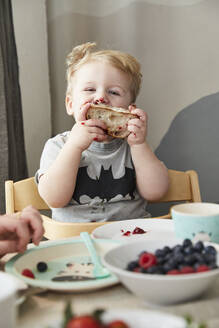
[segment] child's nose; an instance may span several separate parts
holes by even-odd
[[[100,96],[102,97],[97,97],[94,102],[96,104],[109,104],[109,102],[106,96]]]

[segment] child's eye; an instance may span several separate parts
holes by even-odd
[[[113,95],[118,95],[119,96],[120,95],[118,91],[114,90],[109,90],[109,93]]]
[[[84,91],[92,92],[96,90],[93,88],[86,88]]]

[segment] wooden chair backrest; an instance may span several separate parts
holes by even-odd
[[[38,192],[38,189],[33,177],[32,177],[14,183],[11,179],[5,182],[5,190],[6,212],[8,214],[19,212],[28,205],[32,205],[39,210],[49,210],[48,206],[40,196]],[[198,177],[197,173],[193,170],[187,171],[185,172],[172,170],[168,170],[170,185],[169,189],[166,195],[155,203],[166,202],[200,202],[201,198]],[[70,223],[60,222],[53,220],[47,216],[42,215],[45,231],[45,237],[49,239],[56,239],[65,238],[77,235],[79,235],[81,231],[86,231],[91,232],[97,227],[106,223],[107,222],[77,223]],[[164,216],[160,218],[170,218],[170,214]]]
[[[46,210],[50,208],[48,206],[40,196],[38,192],[38,189],[33,177],[32,177],[14,183],[11,179],[5,182],[5,193],[6,209],[6,213],[9,214],[21,211],[22,209],[31,204],[33,206],[39,210]]]
[[[199,181],[197,172],[193,170],[185,171],[186,172],[182,171],[170,170],[169,168],[168,172],[169,178],[169,183],[170,183],[168,191],[165,196],[157,201],[156,202],[156,203],[167,202],[175,202],[179,201],[180,202],[184,201],[191,202],[201,202],[201,196],[200,192]]]

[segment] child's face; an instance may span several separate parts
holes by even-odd
[[[75,72],[71,82],[72,84],[72,90],[71,94],[66,96],[66,103],[67,111],[69,115],[74,115],[76,122],[77,120],[78,114],[82,105],[88,102],[91,103],[103,103],[110,106],[117,107],[127,108],[131,103],[132,96],[131,93],[131,81],[129,76],[125,73],[106,62],[97,61],[93,61],[85,64],[77,71]]]

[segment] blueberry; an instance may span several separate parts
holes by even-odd
[[[205,263],[204,254],[194,252],[196,253],[193,254],[196,261],[197,262],[199,262],[201,264]]]
[[[163,249],[163,250],[165,254],[169,254],[171,252],[171,248],[169,246],[165,246]]]
[[[174,257],[177,263],[180,264],[184,263],[184,255],[180,252],[179,252],[175,254]]]
[[[157,272],[157,267],[156,266],[152,266],[148,268],[147,271],[148,274],[156,274]]]
[[[184,253],[189,255],[195,252],[195,250],[193,246],[191,245],[184,248]]]
[[[204,248],[204,245],[202,241],[198,241],[194,246],[194,249],[199,252],[202,252]]]
[[[158,257],[162,257],[166,255],[166,254],[163,249],[157,249],[155,252],[155,256]]]
[[[175,262],[171,262],[169,261],[163,265],[163,268],[165,272],[167,272],[176,268],[177,266]]]
[[[211,265],[210,266],[211,271],[213,269],[218,269],[218,266],[215,264]]]
[[[165,273],[173,269],[171,268],[173,267],[169,266],[167,263],[163,265],[163,269]]]
[[[206,249],[204,249],[206,253],[212,254],[216,255],[217,253],[216,249],[212,246],[211,245],[206,247],[204,248]]]
[[[191,246],[192,246],[192,241],[190,239],[186,239],[184,240],[182,246],[183,244],[183,248],[185,248]]]
[[[157,263],[161,265],[165,263],[165,258],[163,257],[157,257]]]
[[[138,261],[132,261],[130,262],[129,262],[127,266],[127,270],[132,271],[137,267],[139,266],[138,263]]]
[[[37,265],[37,269],[39,272],[43,272],[47,271],[48,267],[46,263],[44,262],[38,262]]]
[[[196,259],[194,255],[195,254],[188,254],[190,255],[186,255],[184,258],[184,260],[185,264],[189,265],[193,265],[196,261]]]
[[[173,269],[177,268],[178,265],[178,261],[174,258],[173,257],[167,262],[169,266],[170,265]]]
[[[172,250],[174,254],[176,254],[180,252],[181,254],[183,250],[183,249],[182,245],[178,245],[174,246]]]
[[[205,253],[204,255],[203,253],[203,257],[204,259],[206,264],[212,264],[216,263],[216,256],[213,254],[209,253]]]
[[[157,267],[157,272],[155,273],[160,274],[165,274],[165,270],[164,270],[163,266],[159,265]]]
[[[164,258],[165,262],[167,262],[172,258],[172,254],[171,253],[167,253],[169,254],[166,254]]]
[[[141,267],[139,271],[141,273],[148,273],[147,270],[147,269]]]

